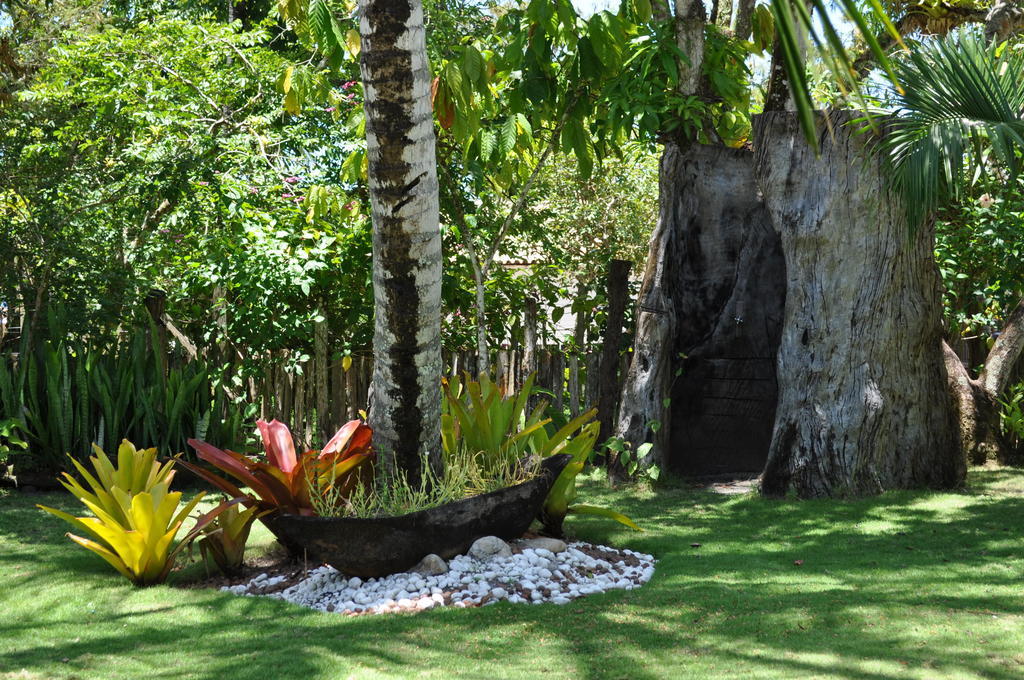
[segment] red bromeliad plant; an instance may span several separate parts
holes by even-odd
[[[245,505],[263,510],[303,515],[316,515],[310,495],[310,488],[329,491],[336,497],[346,497],[358,482],[358,469],[374,456],[371,447],[372,429],[357,419],[345,424],[320,451],[313,450],[297,455],[291,433],[286,425],[276,420],[267,423],[261,420],[257,422],[267,457],[266,464],[230,450],[221,450],[205,442],[194,439],[187,440],[200,458],[251,490],[253,494],[247,494],[235,483],[199,466],[181,461],[182,465],[233,498],[249,498]]]

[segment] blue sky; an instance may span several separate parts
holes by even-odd
[[[587,17],[598,11],[606,9],[617,9],[620,0],[573,0],[573,4],[582,16]]]

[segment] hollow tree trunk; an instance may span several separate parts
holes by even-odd
[[[440,380],[442,368],[440,336],[441,257],[434,130],[430,102],[430,79],[426,53],[421,0],[360,0],[361,68],[365,89],[366,129],[373,230],[374,298],[375,302],[374,359],[370,423],[374,430],[374,446],[383,465],[405,472],[413,484],[419,481],[423,456],[436,468],[440,468]]]
[[[781,111],[762,114],[756,122],[758,181],[782,241],[787,271],[785,316],[778,358],[779,402],[770,452],[761,487],[766,495],[781,495],[792,489],[802,497],[871,494],[894,488],[928,487],[947,488],[962,483],[965,472],[952,400],[948,396],[941,340],[939,278],[932,254],[933,234],[930,226],[908,229],[900,202],[883,187],[878,161],[865,153],[866,135],[857,135],[847,125],[849,113],[830,113],[831,133],[827,131],[824,116],[819,116],[820,158],[805,142],[795,115]]]
[[[666,147],[659,166],[659,219],[651,239],[645,271],[637,305],[633,355],[623,386],[615,434],[635,451],[647,441],[653,444],[646,463],[663,464],[668,432],[668,395],[675,369],[673,352],[667,349],[675,346],[676,308],[674,300],[677,293],[673,280],[672,263],[676,260],[680,247],[676,182],[683,154],[677,144],[669,143]]]
[[[777,391],[775,369],[785,298],[785,264],[779,240],[762,199],[754,188],[754,154],[745,150],[706,146],[694,148],[677,190],[696,199],[696,211],[682,223],[681,251],[676,265],[678,290],[676,351],[679,373],[669,394],[671,409],[668,467],[680,474],[700,477],[761,472],[767,459],[776,410]]]
[[[775,356],[779,340],[784,294],[784,264],[778,240],[761,199],[754,189],[753,156],[749,151],[694,144],[685,150],[670,144],[661,163],[662,206],[641,293],[633,360],[625,379],[617,432],[635,450],[644,442],[654,443],[648,462],[666,466],[681,474],[697,476],[760,471],[767,457],[775,411]]]

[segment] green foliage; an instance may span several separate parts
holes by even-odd
[[[222,387],[214,383],[207,365],[198,361],[166,368],[144,332],[138,332],[128,341],[112,346],[100,347],[82,342],[43,342],[16,357],[0,355],[0,414],[21,414],[35,464],[54,471],[60,468],[66,453],[81,460],[96,441],[101,447],[120,437],[153,441],[166,450],[183,451],[189,437],[208,437],[220,443],[235,445],[244,441],[245,407],[230,400]]]
[[[513,460],[504,458],[496,464],[462,446],[453,452],[446,452],[443,473],[437,474],[425,461],[421,471],[422,484],[416,485],[410,483],[405,473],[398,471],[388,473],[373,484],[359,483],[349,497],[342,503],[336,502],[323,509],[329,515],[368,518],[399,516],[432,508],[527,482],[535,477],[539,468],[539,459]]]
[[[38,507],[68,522],[74,527],[93,537],[88,538],[69,533],[68,538],[98,555],[136,585],[143,586],[164,582],[179,553],[199,535],[205,526],[223,510],[223,505],[200,517],[195,526],[174,546],[174,540],[186,518],[205,495],[201,492],[179,510],[181,492],[170,492],[173,460],[162,466],[155,461],[156,449],[137,450],[125,439],[118,450],[118,466],[114,467],[100,448],[96,447],[96,455],[91,459],[95,477],[78,463],[73,461],[91,489],[87,489],[69,474],[60,482],[95,516],[75,517],[61,510],[43,506]]]
[[[487,465],[497,465],[508,459],[518,459],[525,455],[537,456],[542,458],[576,449],[572,435],[597,414],[595,408],[571,420],[552,434],[546,428],[553,420],[545,414],[549,403],[542,399],[530,411],[527,404],[534,392],[535,373],[528,376],[518,394],[508,394],[484,373],[476,382],[466,374],[461,382],[457,377],[442,381],[444,397],[442,404],[442,442],[444,450],[451,456],[461,446],[485,456]]]
[[[1024,383],[1017,383],[1009,388],[999,401],[1000,409],[1000,423],[1003,435],[1010,450],[1018,456],[1024,447]]]
[[[896,75],[905,87],[896,97],[897,114],[881,147],[891,164],[893,185],[905,198],[912,225],[936,210],[961,199],[969,187],[996,167],[1015,181],[1024,147],[1024,81],[1018,75],[1024,71],[1024,52],[986,43],[980,35],[967,32],[915,46],[906,57],[895,64]]]
[[[947,207],[940,212],[936,227],[936,255],[945,288],[944,303],[946,323],[953,338],[993,337],[1019,300],[1024,287],[1024,238],[1024,178],[1019,177],[1016,182],[980,182],[961,198],[959,203]]]
[[[197,542],[204,560],[212,560],[224,575],[234,575],[241,572],[246,546],[253,523],[258,518],[259,509],[255,507],[242,510],[236,503],[228,506],[204,528]]]
[[[559,285],[556,297],[547,304],[555,306],[556,300],[576,297],[576,291],[568,290],[582,283],[599,295],[604,293],[603,281],[609,260],[618,259],[632,261],[634,272],[642,272],[647,257],[651,230],[657,219],[657,197],[650,192],[658,181],[657,158],[637,144],[623,146],[623,157],[605,160],[599,173],[586,180],[582,179],[567,158],[559,156],[540,175],[535,191],[537,203],[534,213],[540,220],[527,239],[515,239],[514,244],[522,248],[533,244],[547,256],[550,267],[536,269],[528,279],[534,291],[545,292],[544,283]]]
[[[562,524],[567,513],[596,514],[611,518],[635,529],[640,529],[628,518],[613,510],[586,505],[575,505],[577,477],[592,456],[601,424],[592,421],[598,410],[592,409],[574,418],[556,430],[547,428],[553,420],[545,415],[549,404],[542,400],[529,412],[527,405],[533,393],[534,373],[528,377],[519,393],[508,395],[485,374],[475,382],[466,375],[462,381],[455,377],[442,383],[444,394],[442,409],[442,442],[444,450],[448,456],[464,451],[475,452],[483,457],[483,469],[488,470],[511,465],[525,457],[543,458],[559,454],[567,454],[572,458],[556,480],[544,504],[541,516],[547,533],[562,535]]]
[[[650,442],[642,443],[634,452],[629,443],[617,437],[612,437],[601,446],[611,455],[615,455],[618,464],[622,466],[629,478],[634,479],[645,479],[651,482],[657,482],[661,473],[659,466],[645,463],[645,459],[654,445]],[[649,425],[654,433],[660,428],[660,424],[653,420]]]
[[[442,381],[443,394],[442,411],[442,444],[446,455],[454,455],[462,446],[486,456],[488,464],[497,465],[506,460],[520,458],[525,452],[540,454],[530,450],[532,441],[530,437],[541,430],[551,420],[542,418],[545,405],[539,405],[528,415],[527,404],[536,374],[529,375],[518,395],[508,395],[485,374],[476,381],[471,380],[467,374],[462,382],[457,377]]]
[[[25,427],[20,420],[12,418],[0,420],[0,463],[4,463],[13,454],[22,452],[28,448],[28,443],[21,437],[25,432]]]
[[[815,107],[807,74],[806,61],[801,45],[809,38],[833,75],[839,88],[844,92],[852,93],[861,103],[862,108],[867,108],[850,56],[840,34],[839,23],[830,12],[826,0],[771,0],[771,11],[780,54],[791,94],[803,132],[808,143],[817,148],[817,133],[815,119]],[[892,82],[900,89],[900,80],[869,21],[878,25],[899,45],[903,45],[903,40],[879,0],[868,0],[866,7],[853,0],[838,0],[838,8],[842,16],[855,25],[860,38],[864,40],[869,51]]]
[[[0,274],[2,298],[34,310],[37,297],[63,308],[67,333],[111,339],[119,326],[142,312],[142,298],[154,287],[167,290],[168,312],[192,340],[230,343],[255,351],[309,347],[308,326],[327,304],[338,311],[329,321],[344,342],[368,343],[370,238],[360,186],[342,185],[341,171],[357,136],[355,129],[335,123],[357,104],[351,81],[327,83],[324,107],[284,116],[272,93],[289,60],[268,46],[269,33],[202,21],[163,20],[148,24],[71,35],[51,52],[48,61],[12,106],[0,110],[0,174],[11,178],[0,191],[0,245],[16,257]],[[43,330],[44,319],[29,317],[42,336],[58,341],[64,337]],[[292,74],[297,87],[311,71]]]

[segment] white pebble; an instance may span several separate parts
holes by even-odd
[[[491,554],[480,560],[464,555],[449,560],[447,573],[427,576],[411,573],[396,574],[377,579],[347,578],[328,565],[313,569],[304,580],[265,596],[285,600],[322,611],[357,613],[382,613],[425,610],[445,605],[463,608],[505,600],[514,604],[547,602],[565,604],[578,597],[618,589],[632,590],[650,581],[655,571],[653,556],[575,542],[556,553],[540,547],[522,547],[520,554]],[[284,582],[287,576],[262,573],[246,583],[222,587],[222,591],[244,596],[255,595],[265,589]],[[627,566],[624,556],[632,556],[631,561],[640,561],[638,566]],[[527,598],[514,591],[520,588],[529,593]]]

